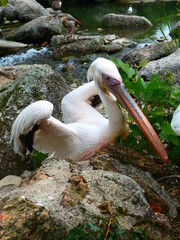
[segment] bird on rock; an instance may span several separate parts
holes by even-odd
[[[126,13],[127,14],[129,15],[132,14],[133,10],[132,5],[130,5]]]
[[[171,123],[171,126],[174,132],[179,136],[180,136],[180,104],[174,113],[173,116]]]
[[[70,37],[71,37],[74,29],[74,27],[78,27],[82,26],[80,22],[71,15],[66,13],[62,13],[60,14],[61,20],[61,21],[63,25],[66,29],[69,29],[69,32],[67,36]]]
[[[58,14],[58,12],[62,5],[62,4],[61,0],[56,0],[52,2],[52,8],[56,13],[57,16]]]
[[[117,99],[121,102],[132,116],[161,158],[167,163],[168,157],[163,145],[149,122],[130,95],[127,92],[123,86],[121,75],[113,62],[104,58],[97,58],[90,66],[88,70],[87,77],[89,82],[68,93],[62,100],[61,104],[61,108],[63,115],[64,123],[52,116],[53,106],[51,102],[43,100],[37,101],[31,104],[21,111],[13,123],[10,142],[14,141],[14,150],[21,155],[29,151],[31,152],[34,148],[41,152],[51,154],[62,159],[70,159],[79,161],[88,159],[102,148],[107,145],[115,142],[118,136],[126,137],[127,131],[125,121],[120,107],[117,103]],[[103,117],[97,110],[92,107],[91,102],[92,98],[98,94],[107,111],[108,119]]]

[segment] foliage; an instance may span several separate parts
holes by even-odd
[[[0,6],[5,6],[7,4],[8,0],[0,0]]]
[[[164,81],[160,80],[158,75],[152,75],[149,81],[145,82],[138,74],[138,69],[143,66],[146,65],[147,61],[142,59],[139,66],[135,66],[134,70],[126,64],[116,59],[113,59],[114,64],[115,63],[119,70],[126,88],[129,92],[136,100],[141,109],[146,116],[157,133],[162,141],[167,151],[169,157],[170,163],[176,164],[180,155],[180,142],[178,137],[171,128],[170,124],[172,117],[173,113],[178,106],[180,102],[180,86],[172,84],[174,78],[172,73],[168,72],[164,77]],[[155,155],[155,153],[153,149],[150,145],[148,141],[137,126],[133,122],[131,117],[129,117],[129,122],[130,132],[126,140],[123,144],[142,152],[150,154]]]
[[[104,218],[100,226],[90,221],[84,224],[82,224],[72,229],[65,238],[65,240],[92,240],[92,239],[96,240],[100,240],[104,239],[109,240],[115,240],[113,239],[121,240],[123,239],[122,235],[122,231],[118,224],[116,222],[112,223],[110,231],[107,238],[105,238],[105,234],[106,235],[104,231],[107,227],[107,222]]]
[[[41,163],[44,159],[48,157],[48,154],[45,154],[40,152],[35,149],[34,148],[30,156],[31,159],[35,170],[36,169],[39,167],[40,167]]]
[[[146,240],[146,235],[144,231],[143,231],[139,228],[133,235],[132,240]]]

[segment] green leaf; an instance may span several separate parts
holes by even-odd
[[[139,67],[143,67],[147,65],[148,61],[147,59],[142,59],[139,64]]]
[[[116,65],[117,67],[122,69],[127,75],[130,79],[134,76],[135,72],[135,70],[127,65],[121,61],[116,59],[112,59],[112,60]]]

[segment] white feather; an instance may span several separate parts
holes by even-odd
[[[180,136],[180,104],[174,113],[173,116],[171,123],[171,126],[174,132],[179,136]]]
[[[85,160],[101,149],[101,148],[109,143],[114,142],[115,138],[123,133],[124,134],[126,128],[123,115],[116,103],[113,94],[106,94],[102,92],[97,83],[97,81],[102,81],[102,73],[108,74],[108,75],[118,79],[121,79],[120,75],[116,67],[111,61],[101,58],[99,58],[92,63],[87,76],[91,76],[95,82],[89,82],[71,92],[64,97],[62,101],[62,110],[65,124],[51,116],[53,109],[53,105],[47,101],[38,101],[30,105],[21,112],[16,119],[12,127],[11,136],[11,142],[14,141],[14,148],[15,152],[21,154],[22,144],[19,138],[20,135],[25,135],[32,129],[35,124],[39,124],[39,130],[36,131],[33,136],[33,147],[42,152],[51,154],[62,159],[67,158],[75,160]],[[106,108],[109,119],[106,119],[90,105],[89,99],[98,93]]]

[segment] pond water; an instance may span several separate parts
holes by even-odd
[[[161,27],[165,35],[169,40],[169,30],[167,22],[168,22],[173,26],[178,19],[177,17],[171,17],[178,13],[176,2],[157,3],[135,4],[133,6],[133,10],[135,15],[144,16],[152,22],[153,27],[145,31],[137,29],[131,29],[109,28],[104,29],[101,31],[96,30],[101,27],[101,21],[104,15],[110,13],[125,14],[130,4],[124,4],[116,2],[118,3],[92,4],[83,3],[80,5],[76,5],[70,6],[62,4],[62,11],[69,13],[79,20],[82,24],[81,31],[82,34],[87,34],[91,35],[96,34],[115,34],[121,37],[126,37],[133,40],[138,43],[137,48],[141,48],[146,44],[152,43],[151,37],[159,38],[163,35],[159,28]],[[39,48],[35,49],[29,49],[25,52],[21,52],[8,56],[0,58],[0,66],[11,65],[24,64],[43,63],[41,64],[47,63],[58,69],[62,74],[65,78],[67,73],[63,73],[61,70],[66,63],[62,63],[61,61],[54,61],[52,57],[52,52],[47,49],[49,48]],[[75,68],[70,74],[75,78],[84,78],[86,74],[86,70],[89,63],[85,64],[84,57],[82,58],[76,58],[70,59],[68,63],[74,64]],[[115,57],[121,59],[124,54],[125,54],[132,49],[125,49],[122,51],[117,53],[110,56],[105,56],[110,58]],[[17,28],[19,24],[14,25],[0,26],[6,35],[13,28]],[[98,56],[95,54],[90,55],[86,58],[91,62]]]

